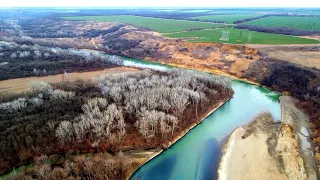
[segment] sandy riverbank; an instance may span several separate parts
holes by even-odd
[[[276,179],[303,180],[316,180],[318,176],[315,160],[312,148],[305,133],[306,129],[306,116],[296,107],[292,98],[287,96],[280,97],[281,107],[281,122],[273,122],[272,116],[267,113],[262,114],[256,118],[253,122],[246,126],[237,128],[229,137],[223,147],[223,154],[219,165],[218,174],[218,180],[231,180],[235,179],[240,180],[253,180],[257,179],[262,180]]]
[[[278,170],[276,159],[270,156],[268,150],[269,148],[267,142],[274,128],[272,116],[269,114],[261,114],[255,121],[249,125],[245,127],[240,127],[235,130],[231,135],[226,143],[223,148],[223,155],[218,169],[219,179],[224,180],[258,180],[269,180],[274,179],[281,180],[285,180],[286,176]]]

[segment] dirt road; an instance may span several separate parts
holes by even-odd
[[[62,74],[58,74],[58,75],[47,76],[43,77],[37,77],[23,78],[0,81],[0,92],[6,91],[13,92],[21,92],[25,91],[28,87],[29,83],[33,81],[41,81],[49,83],[61,82],[62,80],[63,75]],[[68,81],[85,80],[89,80],[95,77],[99,76],[103,74],[107,74],[123,72],[128,71],[136,71],[138,70],[134,68],[122,67],[116,67],[118,68],[103,69],[105,70],[89,72],[75,73],[69,73],[68,76]]]

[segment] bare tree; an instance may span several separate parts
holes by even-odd
[[[27,102],[25,98],[17,98],[19,99],[10,102],[2,103],[0,105],[0,110],[9,111],[7,112],[13,113],[19,111],[21,111],[26,108],[27,104]]]
[[[56,136],[60,141],[60,142],[64,143],[71,142],[73,134],[73,132],[72,125],[70,121],[62,121],[59,125],[56,131]]]
[[[138,120],[135,125],[139,128],[139,131],[144,137],[149,138],[154,137],[156,134],[158,129],[160,129],[162,138],[167,134],[171,132],[173,136],[173,134],[178,122],[177,118],[171,115],[169,115],[163,112],[154,110],[149,111],[144,109],[141,109],[141,111],[138,116]]]
[[[29,85],[29,91],[34,92],[32,93],[38,94],[42,93],[43,94],[50,95],[53,91],[53,87],[49,84],[44,82],[38,81],[32,81]]]
[[[37,77],[39,74],[39,69],[38,71],[35,67],[33,70],[33,72]]]
[[[55,99],[66,100],[67,100],[75,96],[75,93],[73,92],[68,92],[58,89],[56,90],[54,90],[51,94],[51,98]]]
[[[89,138],[94,139],[96,143],[102,140],[108,140],[112,141],[116,140],[120,141],[124,137],[126,133],[126,126],[123,115],[123,111],[121,107],[117,107],[114,103],[109,105],[105,98],[95,98],[90,100],[82,106],[83,114],[76,118],[74,123],[72,125],[73,129],[73,133],[68,135],[75,137],[78,141],[82,141],[86,135],[89,135]],[[61,133],[57,133],[57,137],[59,138]],[[66,134],[65,132],[61,134]]]

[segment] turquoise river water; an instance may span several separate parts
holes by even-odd
[[[221,155],[221,149],[222,145],[235,128],[247,124],[255,118],[259,114],[266,111],[270,112],[273,116],[275,120],[280,120],[281,111],[279,101],[279,94],[271,91],[265,88],[237,80],[232,80],[232,87],[235,93],[232,99],[226,103],[206,118],[203,122],[193,129],[175,144],[141,167],[134,173],[131,179],[152,180],[212,180],[217,179],[217,170]],[[145,67],[163,70],[166,66],[139,60],[130,60],[126,59],[124,64],[129,66],[133,64],[136,67]]]

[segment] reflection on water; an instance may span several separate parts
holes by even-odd
[[[233,83],[233,88],[235,92],[234,97],[215,112],[210,115],[205,121],[192,130],[178,142],[155,158],[143,166],[135,173],[131,179],[138,177],[144,180],[155,179],[169,179],[178,180],[182,179],[186,180],[203,179],[216,179],[217,173],[217,168],[221,155],[221,146],[229,135],[236,127],[249,123],[256,116],[260,113],[268,110],[276,120],[280,120],[280,105],[278,101],[279,95],[264,88],[235,80]]]

